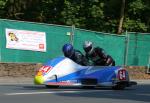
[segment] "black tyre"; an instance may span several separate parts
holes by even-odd
[[[118,85],[112,87],[112,89],[117,90],[124,90],[126,86],[127,85],[122,84],[118,84]]]
[[[48,88],[58,88],[60,86],[56,85],[44,85]]]
[[[94,89],[96,87],[94,86],[82,86],[83,89]]]

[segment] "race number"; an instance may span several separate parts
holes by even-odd
[[[119,70],[118,72],[119,80],[126,80],[126,70]]]
[[[48,73],[52,68],[53,67],[47,66],[42,66],[39,71],[43,72],[44,73]]]

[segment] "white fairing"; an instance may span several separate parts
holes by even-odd
[[[73,73],[81,70],[84,69],[88,68],[88,66],[81,66],[77,64],[71,60],[67,58],[66,58],[60,62],[55,66],[54,66],[52,70],[44,76],[44,78],[46,81],[54,79],[54,75],[58,76],[56,77],[59,78],[65,76],[65,75]]]

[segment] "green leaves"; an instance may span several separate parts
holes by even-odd
[[[127,17],[123,26],[124,28],[125,29],[129,31],[140,32],[138,31],[142,32],[146,32],[147,31],[147,27],[144,22],[143,24],[141,21],[142,20],[137,19],[139,20],[132,20],[128,18]]]
[[[0,9],[4,8],[6,3],[6,0],[0,0]]]
[[[5,13],[7,12],[4,10],[6,3],[7,0],[0,0],[0,18],[3,18]]]
[[[144,6],[144,2],[141,0],[136,0],[132,2],[129,4],[129,12],[131,12],[135,15],[140,13],[140,12],[144,11],[144,10],[146,6],[145,4]]]
[[[38,22],[42,22],[54,24],[65,25],[74,25],[79,28],[89,29],[91,30],[104,32],[117,33],[117,28],[123,26],[122,31],[129,30],[127,31],[134,32],[150,32],[150,1],[148,0],[124,0],[126,1],[125,6],[125,15],[122,16],[123,23],[120,23],[121,10],[122,6],[121,1],[123,0],[23,0],[0,0],[0,17],[2,18],[13,19],[31,21]]]

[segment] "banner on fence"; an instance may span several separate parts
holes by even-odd
[[[22,30],[10,29],[6,28],[6,48],[14,49],[27,50],[37,51],[46,52],[46,36],[45,32],[32,31],[26,30]]]

